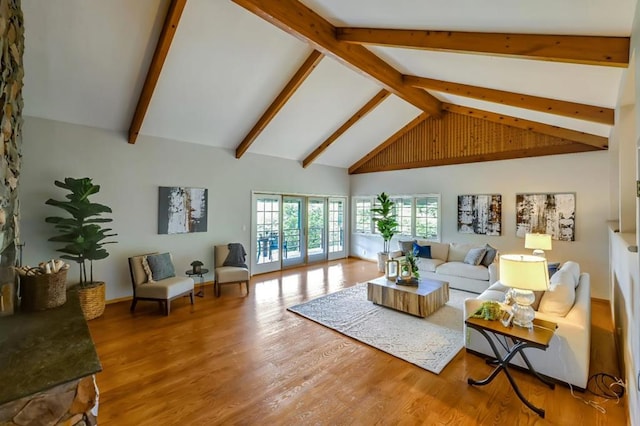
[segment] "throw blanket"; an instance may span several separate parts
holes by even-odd
[[[228,243],[229,253],[224,262],[223,261],[223,266],[230,266],[247,268],[245,261],[246,257],[246,253],[244,248],[242,244],[238,243]]]

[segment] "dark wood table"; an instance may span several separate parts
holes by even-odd
[[[545,410],[535,406],[523,396],[509,370],[509,361],[519,353],[532,374],[552,389],[556,387],[554,383],[541,375],[534,369],[524,352],[525,348],[547,349],[558,325],[549,321],[534,319],[532,329],[516,326],[505,327],[500,321],[491,321],[472,317],[465,320],[467,326],[476,330],[482,334],[490,345],[496,358],[487,361],[492,364],[497,366],[486,379],[478,381],[468,377],[468,384],[472,385],[481,386],[488,384],[503,370],[512,387],[521,401],[540,416],[545,418]],[[512,345],[507,347],[507,351],[502,357],[489,333],[503,336],[512,341]]]

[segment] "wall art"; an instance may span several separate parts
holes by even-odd
[[[575,193],[542,193],[538,194],[516,194],[516,236],[524,239],[526,232],[551,234],[552,239],[563,241],[575,241],[575,220],[576,208]]]
[[[497,194],[489,195],[458,195],[458,233],[477,234],[497,236],[501,235],[501,195]]]
[[[158,220],[158,234],[171,234],[201,232],[207,232],[208,190],[204,188],[174,187],[159,187]]]

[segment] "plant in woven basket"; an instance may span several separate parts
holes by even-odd
[[[94,283],[93,274],[93,261],[104,259],[110,255],[103,245],[116,243],[116,241],[104,241],[118,234],[110,233],[111,228],[103,228],[101,224],[110,222],[114,219],[102,217],[102,213],[112,213],[111,208],[102,204],[91,202],[89,198],[100,191],[100,186],[92,184],[92,179],[84,177],[79,179],[73,178],[65,178],[64,182],[55,180],[54,184],[58,187],[68,190],[65,202],[52,199],[47,200],[45,204],[61,208],[71,216],[64,217],[54,216],[45,218],[46,223],[51,223],[60,234],[49,239],[49,241],[62,243],[66,244],[56,251],[64,253],[61,258],[77,262],[80,267],[80,279],[79,283],[81,288],[87,287]],[[90,266],[88,277],[86,265],[88,260]]]

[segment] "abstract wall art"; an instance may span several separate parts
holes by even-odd
[[[171,234],[201,232],[207,232],[208,190],[204,188],[173,187],[159,187],[158,222],[158,234]]]
[[[477,234],[497,236],[501,235],[501,195],[497,194],[489,195],[458,195],[458,233]]]
[[[516,194],[516,236],[524,239],[526,232],[550,234],[553,239],[563,241],[575,241],[575,229],[576,207],[575,193],[544,193],[540,194]]]

